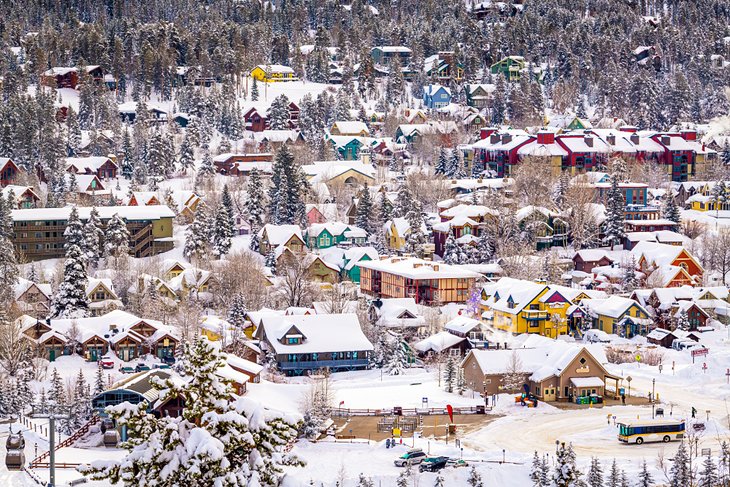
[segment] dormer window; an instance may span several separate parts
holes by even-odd
[[[291,345],[298,344],[300,343],[300,338],[298,337],[286,337],[287,343]]]
[[[510,296],[507,301],[508,308],[513,309],[515,306],[515,304],[511,296]]]

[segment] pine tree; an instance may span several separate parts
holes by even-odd
[[[412,194],[407,186],[404,184],[400,186],[396,200],[395,205],[392,210],[391,215],[393,218],[406,217],[407,213],[411,210],[415,202]]]
[[[445,482],[444,478],[441,474],[437,474],[436,478],[435,479],[434,487],[444,487],[445,485],[444,481]]]
[[[381,225],[388,221],[393,215],[393,206],[387,196],[385,192],[381,192],[378,206],[377,215],[378,221]],[[381,234],[383,229],[378,229]]]
[[[101,393],[106,389],[106,386],[104,378],[104,370],[100,359],[97,364],[97,368],[95,376],[94,388],[93,392],[94,396],[96,396]]]
[[[578,487],[581,474],[576,465],[576,457],[571,445],[563,442],[558,445],[556,452],[556,466],[553,475],[553,481],[556,487]]]
[[[234,297],[227,314],[227,320],[233,325],[238,328],[243,329],[245,326],[247,310],[246,302],[244,296],[240,291]]]
[[[547,483],[544,480],[545,474],[543,470],[543,461],[535,450],[533,458],[530,474],[530,480],[532,481],[533,487],[547,487]]]
[[[724,485],[730,484],[730,445],[728,445],[727,441],[723,440],[720,447],[720,458],[718,467],[719,473],[720,478]]]
[[[358,482],[356,487],[374,487],[374,483],[373,483],[372,479],[366,477],[361,473],[360,473],[358,478]]]
[[[641,471],[639,472],[638,481],[637,487],[652,487],[653,483],[653,478],[648,469],[647,465],[646,460],[643,460],[642,467]]]
[[[611,469],[606,480],[606,487],[620,487],[620,471],[617,464],[616,460],[614,459],[611,466]]]
[[[265,266],[269,268],[272,274],[276,275],[276,268],[277,262],[275,253],[274,249],[271,249],[267,255],[265,257]]]
[[[475,466],[472,464],[470,471],[469,476],[467,480],[467,484],[471,487],[483,487],[482,479],[480,474],[476,470]]]
[[[726,137],[723,146],[721,154],[721,160],[724,166],[726,167],[730,167],[730,137]]]
[[[423,229],[424,224],[420,202],[416,200],[406,215],[406,219],[409,225],[409,231],[406,238],[406,251],[420,257],[423,251],[423,246],[427,240]]]
[[[70,213],[66,228],[64,232],[65,247],[68,248],[74,245],[80,248],[84,246],[84,228],[79,216],[78,209],[74,206]]]
[[[448,162],[447,148],[441,147],[439,151],[438,161],[434,169],[434,173],[438,175],[438,174],[445,175],[447,170]]]
[[[702,465],[702,469],[700,473],[699,487],[716,487],[719,482],[719,478],[716,466],[714,461],[711,455],[707,455],[704,460]]]
[[[190,141],[190,134],[191,133],[187,132],[184,137],[182,142],[180,146],[179,153],[178,162],[184,174],[188,174],[186,172],[194,167],[194,151],[192,145]]]
[[[689,331],[690,327],[690,323],[688,318],[687,311],[681,308],[678,312],[676,319],[676,328],[685,331]]]
[[[206,149],[204,152],[203,157],[197,172],[195,183],[196,187],[202,186],[204,182],[212,178],[215,174],[215,169],[210,152]]]
[[[606,218],[604,225],[605,242],[610,245],[612,250],[616,244],[621,243],[625,237],[624,225],[625,215],[625,207],[624,198],[618,185],[618,176],[615,174],[611,176],[611,187],[607,194],[606,211]]]
[[[365,230],[368,237],[375,231],[374,224],[372,199],[367,184],[363,188],[360,193],[360,196],[357,207],[357,212],[355,222],[355,226]]]
[[[219,258],[228,253],[232,245],[233,229],[230,222],[231,220],[230,212],[223,202],[217,207],[214,223],[212,238],[212,247],[215,254]]]
[[[679,446],[672,465],[670,469],[670,487],[685,487],[690,485],[692,474],[689,465],[689,458],[684,441],[682,441]]]
[[[387,362],[385,368],[389,375],[401,375],[404,373],[404,369],[409,367],[408,357],[405,349],[401,335],[397,334],[394,338],[390,352],[390,356],[387,358]]]
[[[8,307],[15,298],[14,286],[18,281],[20,276],[14,247],[10,239],[5,236],[0,236],[0,274],[3,278],[0,281],[0,307]]]
[[[52,399],[56,405],[66,405],[66,397],[65,386],[61,377],[56,368],[54,367],[51,379],[51,387],[50,391]]]
[[[442,257],[443,261],[448,264],[460,264],[460,247],[456,241],[453,231],[450,231],[444,245],[444,249]]]
[[[67,145],[68,149],[68,155],[75,156],[81,144],[82,134],[77,113],[69,106],[66,120],[68,131]]]
[[[662,217],[668,220],[670,220],[680,225],[681,220],[680,211],[670,191],[669,190],[665,196],[665,202],[662,211]]]
[[[590,467],[587,476],[587,483],[589,487],[603,487],[603,470],[600,463],[598,458],[593,457],[591,461]]]
[[[454,385],[456,377],[456,365],[452,357],[450,355],[445,363],[444,370],[444,375],[443,379],[446,392],[453,393]]]
[[[263,226],[266,203],[266,198],[262,182],[258,171],[254,168],[250,172],[246,188],[247,197],[244,206],[244,210],[247,216],[248,221],[251,227],[252,234]]]
[[[491,262],[494,258],[495,252],[494,244],[491,238],[486,231],[483,231],[478,240],[476,249],[477,253],[477,262],[483,264]]]
[[[102,255],[102,240],[104,236],[104,232],[102,229],[102,223],[99,217],[99,213],[96,207],[92,207],[89,218],[84,226],[84,238],[82,244],[82,252],[89,267],[96,268],[99,261]]]
[[[121,149],[123,156],[121,163],[121,175],[128,180],[132,178],[134,167],[134,163],[135,159],[129,130],[126,126],[124,129]]]
[[[625,292],[631,292],[638,287],[638,282],[636,268],[636,263],[635,258],[633,254],[631,254],[629,260],[624,263],[624,271],[622,281],[622,287]]]
[[[287,224],[302,224],[306,216],[303,190],[305,189],[306,179],[300,167],[295,164],[293,155],[285,143],[277,153],[272,169],[271,186],[269,190],[269,212],[271,222],[276,225]]]
[[[118,258],[129,253],[129,248],[130,234],[124,221],[116,212],[109,221],[104,236],[104,255],[108,257]]]
[[[65,318],[82,318],[88,316],[89,307],[88,298],[86,294],[86,285],[88,281],[84,259],[81,253],[79,246],[75,244],[71,244],[66,251],[66,259],[64,263],[64,272],[63,279],[53,299],[51,309],[51,315],[54,317]]]
[[[181,416],[157,418],[147,413],[148,402],[116,408],[109,415],[127,430],[129,440],[122,445],[129,453],[124,459],[93,462],[90,467],[82,467],[82,472],[93,479],[131,487],[139,486],[140,479],[159,479],[161,469],[165,468],[165,485],[227,485],[231,486],[280,485],[284,467],[302,465],[301,460],[286,451],[286,446],[296,439],[296,424],[271,410],[266,410],[245,398],[231,399],[233,392],[229,383],[216,372],[226,364],[217,346],[203,337],[198,337],[191,346],[184,362],[185,382],[168,380],[164,383],[154,383],[153,387],[166,391],[166,397],[179,399],[186,404]],[[181,465],[185,468],[170,468],[169,465]]]
[[[258,101],[259,97],[259,92],[257,78],[253,78],[251,91],[250,94],[251,101]]]
[[[289,129],[289,124],[291,116],[289,106],[290,102],[287,96],[283,94],[278,96],[273,100],[268,112],[269,126],[271,130],[285,130]]]
[[[193,222],[186,228],[186,236],[183,255],[190,260],[203,257],[207,252],[210,247],[211,233],[211,222],[207,207],[203,201],[198,205]]]

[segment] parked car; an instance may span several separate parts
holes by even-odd
[[[113,369],[115,364],[111,357],[107,356],[102,356],[99,360],[103,369]]]
[[[173,365],[175,362],[175,358],[172,356],[164,356],[159,360],[164,363],[169,365]]]
[[[395,466],[400,467],[404,467],[410,465],[415,465],[419,464],[426,458],[426,454],[420,449],[412,449],[402,455],[394,461]]]
[[[135,372],[139,372],[148,371],[150,370],[150,367],[146,364],[142,363],[138,363],[135,368]]]
[[[419,466],[419,472],[435,472],[445,468],[450,458],[443,456],[439,456],[437,457],[429,457],[425,458]]]
[[[158,364],[153,364],[153,368],[156,369],[169,369],[172,367],[168,364],[164,363],[156,363]]]
[[[456,468],[460,467],[464,467],[468,466],[468,463],[464,460],[460,459],[450,458],[447,463],[447,466],[451,466]]]
[[[123,374],[128,374],[135,373],[135,369],[133,367],[127,366],[120,366],[119,368],[119,372]]]

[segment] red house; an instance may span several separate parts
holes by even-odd
[[[17,177],[17,176],[20,171],[18,167],[11,159],[7,158],[0,158],[0,187],[3,187],[13,183]]]
[[[575,270],[587,273],[591,273],[593,268],[607,266],[613,263],[613,261],[608,255],[606,251],[599,249],[585,249],[579,251],[574,255],[573,260]]]
[[[606,164],[611,153],[611,148],[607,143],[597,136],[591,133],[586,133],[581,135],[562,135],[556,138],[557,143],[565,150],[567,151],[568,155],[563,161],[563,169],[569,169],[574,172],[595,171],[597,166]]]
[[[516,165],[519,161],[518,150],[523,146],[536,138],[526,134],[514,134],[507,133],[501,134],[493,133],[487,138],[481,140],[473,145],[475,152],[475,160],[483,163],[485,168],[492,171],[496,177],[505,177],[510,175],[512,166]]]
[[[251,107],[247,112],[245,112],[243,117],[247,129],[253,132],[262,132],[268,128],[268,119],[265,115],[261,115],[255,107]]]
[[[261,163],[271,164],[274,157],[272,153],[264,153],[242,154],[225,153],[214,157],[213,160],[214,165],[219,173],[225,175],[239,176],[247,174],[253,168],[257,166]]]

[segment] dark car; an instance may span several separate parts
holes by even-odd
[[[160,358],[160,361],[164,363],[169,365],[173,365],[175,362],[175,358],[172,356],[164,356]]]
[[[135,371],[135,369],[129,366],[120,366],[119,368],[119,372],[123,374],[134,373]]]
[[[448,462],[449,458],[444,456],[440,456],[438,457],[431,457],[425,458],[419,466],[419,472],[435,472],[445,468]]]
[[[146,364],[142,363],[138,363],[135,368],[135,372],[139,372],[148,371],[150,370],[150,367]]]

